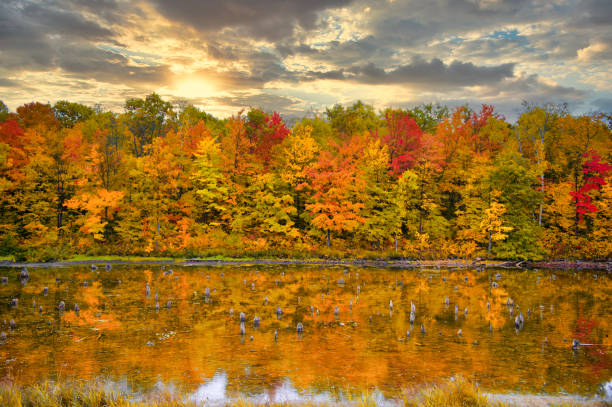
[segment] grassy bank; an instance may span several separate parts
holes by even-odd
[[[206,405],[206,403],[191,400],[189,394],[173,393],[160,391],[136,395],[100,384],[64,383],[46,382],[38,385],[23,387],[8,383],[0,383],[0,405],[8,407],[179,407],[193,407]],[[401,398],[384,401],[385,405],[391,405],[415,407],[494,407],[522,405],[563,406],[605,406],[604,402],[571,400],[550,398],[540,399],[536,396],[521,399],[516,397],[510,401],[501,402],[481,392],[476,385],[460,378],[433,385],[417,388],[405,389]],[[370,393],[365,393],[352,399],[324,404],[332,406],[347,405],[366,407],[379,405],[376,397]],[[249,399],[239,397],[224,402],[217,402],[209,404],[236,407],[252,407],[260,405]],[[304,401],[272,404],[265,402],[265,406],[307,406],[322,405],[305,399]]]
[[[588,262],[584,261],[578,262],[565,261],[545,262],[508,261],[460,259],[418,260],[414,259],[349,257],[341,258],[317,257],[295,257],[253,256],[244,253],[234,257],[228,256],[200,257],[196,258],[162,257],[130,256],[111,255],[89,256],[83,255],[73,256],[64,260],[52,260],[40,262],[17,261],[12,258],[0,258],[0,266],[17,268],[24,267],[61,267],[79,265],[111,263],[116,264],[134,264],[147,265],[158,264],[192,266],[197,265],[227,265],[254,264],[302,265],[337,265],[367,267],[385,267],[409,269],[414,268],[443,268],[447,269],[460,268],[472,268],[484,266],[493,268],[542,269],[562,269],[603,270],[612,271],[612,261]]]

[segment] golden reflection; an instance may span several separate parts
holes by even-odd
[[[612,285],[608,277],[585,271],[558,272],[501,270],[393,270],[368,268],[248,266],[238,267],[174,267],[148,266],[115,266],[109,271],[84,268],[36,269],[25,286],[17,281],[18,270],[0,268],[0,275],[9,277],[9,284],[0,286],[0,321],[16,320],[15,331],[3,324],[8,339],[0,347],[0,378],[12,377],[25,384],[49,378],[129,378],[131,386],[151,387],[160,380],[193,389],[219,372],[226,372],[231,390],[252,392],[284,383],[287,378],[299,389],[329,390],[333,386],[351,389],[378,388],[396,396],[401,388],[458,374],[478,381],[488,390],[591,394],[612,377],[610,326]],[[245,336],[240,335],[239,313],[245,312]],[[570,348],[574,337],[586,345],[575,351]],[[514,319],[522,313],[525,324],[517,330]],[[297,335],[296,323],[304,323],[304,334]],[[255,315],[262,319],[259,328],[252,326]],[[66,303],[66,312],[57,311],[60,300]],[[415,321],[410,323],[411,303],[415,308]],[[8,305],[13,297],[19,300],[17,308]],[[277,319],[276,308],[282,308],[283,315]],[[81,308],[77,316],[75,303]]]

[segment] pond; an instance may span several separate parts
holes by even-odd
[[[605,272],[490,269],[394,269],[349,267],[246,265],[193,267],[114,265],[108,271],[102,263],[95,271],[89,266],[50,268],[30,268],[28,281],[19,280],[20,269],[0,268],[0,275],[9,279],[0,286],[0,329],[7,336],[0,344],[0,380],[8,378],[24,385],[47,379],[103,380],[122,384],[136,393],[167,385],[193,393],[197,399],[215,399],[238,393],[253,396],[276,393],[277,397],[329,397],[375,390],[388,398],[398,397],[402,389],[460,375],[476,382],[489,392],[597,395],[612,378],[611,350],[612,284]],[[572,350],[574,338],[583,345]],[[242,312],[245,318],[243,335],[240,320]],[[254,327],[254,317],[260,317],[259,327]],[[303,333],[297,333],[298,322],[303,325]],[[65,311],[57,309],[63,300]]]

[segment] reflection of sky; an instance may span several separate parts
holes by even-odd
[[[609,381],[603,385],[604,399],[605,401],[612,402],[612,380]]]
[[[199,386],[198,389],[189,396],[188,400],[209,405],[223,405],[230,401],[243,400],[257,404],[265,405],[272,404],[283,404],[287,403],[298,404],[332,405],[338,403],[342,405],[351,404],[359,404],[359,399],[351,401],[342,395],[342,393],[335,397],[328,392],[317,392],[306,390],[299,391],[291,382],[288,377],[280,384],[272,387],[260,393],[246,394],[235,394],[229,395],[227,391],[228,383],[227,373],[223,372],[218,372],[207,382]],[[373,391],[372,396],[378,406],[397,405],[399,400],[386,399],[380,391]]]
[[[190,399],[196,402],[204,403],[207,405],[213,405],[217,403],[223,404],[227,399],[226,390],[228,383],[227,374],[224,372],[219,372],[212,377],[209,381],[199,386],[197,390],[191,395]]]
[[[258,405],[281,404],[290,403],[294,405],[306,404],[311,405],[363,405],[369,403],[362,403],[362,397],[369,397],[377,406],[388,407],[403,405],[403,400],[396,398],[387,398],[376,388],[367,395],[347,396],[343,392],[339,392],[334,395],[326,391],[298,390],[288,377],[280,384],[258,393],[246,394],[238,393],[228,394],[228,376],[223,370],[215,374],[211,379],[201,385],[186,398],[191,402],[199,403],[212,406],[221,406],[231,402],[244,401]],[[583,401],[584,398],[576,395],[566,394],[560,398],[556,398],[543,395],[537,396],[514,394],[485,393],[490,399],[512,404],[540,404],[544,402],[551,403],[569,403]],[[130,394],[130,390],[126,380],[118,381],[109,381],[103,382],[105,391],[112,394]],[[612,402],[612,380],[603,384],[601,394],[598,398],[606,402]],[[173,387],[158,383],[158,388],[170,393],[174,391]],[[143,399],[142,395],[136,395],[136,399]]]

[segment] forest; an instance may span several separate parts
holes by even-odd
[[[127,99],[122,114],[63,100],[52,105],[35,102],[20,106],[13,113],[0,101],[0,257],[41,262],[78,255],[130,255],[184,257],[222,256],[319,257],[327,258],[352,257],[430,259],[462,258],[515,259],[605,259],[611,257],[612,213],[611,160],[612,120],[607,114],[571,115],[566,105],[524,103],[517,123],[510,123],[491,106],[450,108],[428,103],[408,110],[388,108],[379,112],[369,104],[335,105],[319,115],[310,114],[288,125],[278,113],[252,108],[221,120],[185,102],[172,103],[153,93],[143,98]]]

